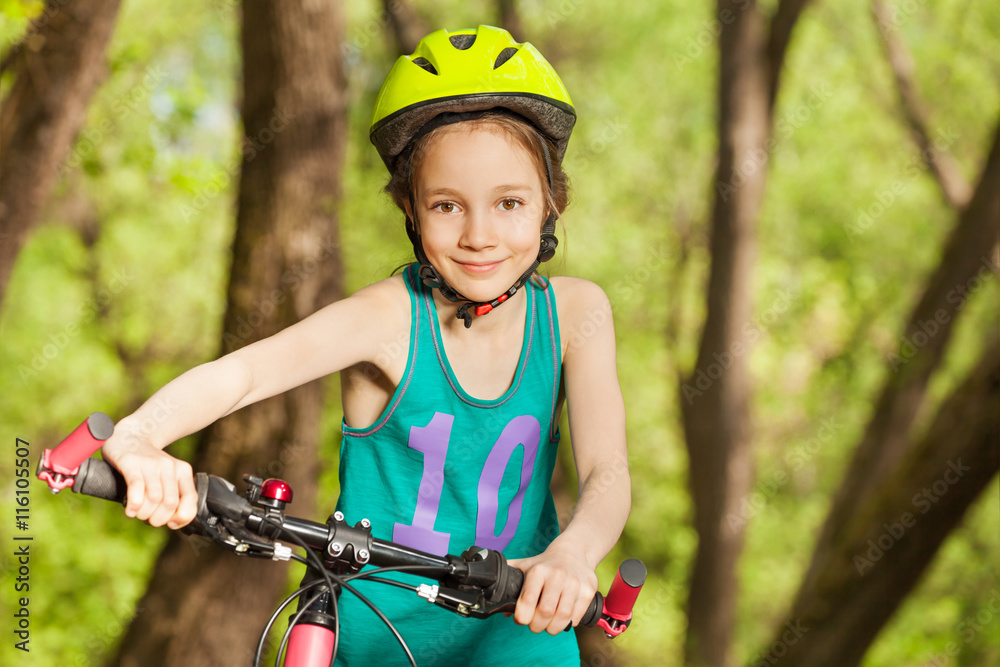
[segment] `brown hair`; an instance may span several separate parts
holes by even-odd
[[[569,180],[558,160],[552,159],[553,188],[550,192],[541,141],[547,142],[550,156],[556,156],[556,145],[547,138],[543,139],[539,133],[525,122],[517,120],[505,114],[487,113],[477,118],[461,122],[472,124],[473,127],[484,127],[501,134],[528,153],[537,172],[543,189],[548,212],[554,209],[558,218],[569,204]],[[417,174],[429,142],[444,129],[450,126],[443,125],[418,138],[413,145],[408,159],[399,160],[397,168],[384,189],[392,198],[397,207],[405,213],[405,205],[408,201],[407,182],[407,162],[411,174]],[[415,179],[410,176],[410,188],[415,186]]]

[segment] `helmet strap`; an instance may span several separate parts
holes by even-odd
[[[407,217],[405,227],[419,265],[418,274],[424,285],[433,288],[438,288],[442,296],[449,301],[460,304],[455,317],[464,321],[465,328],[471,328],[473,316],[481,316],[490,312],[513,296],[531,277],[541,263],[550,260],[554,255],[558,242],[555,236],[555,224],[557,219],[554,211],[550,210],[542,227],[540,247],[538,254],[532,264],[509,289],[490,302],[477,302],[467,298],[451,286],[428,260],[424,251],[417,224],[417,210],[411,181],[413,152],[412,143],[405,164],[405,179],[412,218]],[[543,152],[550,194],[554,201],[554,184],[550,152],[547,143],[542,135],[538,133]],[[448,121],[435,123],[434,127],[475,117],[470,114],[452,114]],[[418,137],[427,133],[423,127]]]

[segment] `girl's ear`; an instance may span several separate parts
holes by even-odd
[[[411,230],[419,236],[419,231],[414,217],[412,207],[410,201],[404,202],[404,206],[406,218],[406,226],[413,229]]]

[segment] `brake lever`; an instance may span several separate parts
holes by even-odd
[[[291,548],[267,537],[259,535],[246,528],[235,516],[242,516],[250,508],[249,503],[235,493],[235,487],[224,479],[204,473],[196,473],[194,481],[199,500],[195,519],[180,531],[186,534],[204,536],[237,555],[255,558],[269,558],[275,560],[288,560],[291,555]],[[210,496],[213,505],[224,510],[228,516],[214,514],[209,508]]]
[[[497,613],[513,612],[517,602],[517,595],[511,596],[506,559],[501,552],[474,546],[466,550],[461,557],[454,560],[455,570],[453,575],[444,581],[444,586],[425,586],[418,590],[418,594],[441,606],[461,615],[482,619]],[[513,589],[520,589],[519,582]]]
[[[490,603],[486,601],[481,591],[470,589],[457,589],[433,585],[423,584],[417,587],[417,595],[426,599],[433,604],[446,609],[462,616],[477,618],[481,619],[503,610],[496,608]]]

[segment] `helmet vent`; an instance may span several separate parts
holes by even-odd
[[[425,58],[421,57],[418,57],[412,60],[413,64],[414,64],[431,73],[431,74],[438,75],[436,68]]]
[[[458,34],[449,36],[449,40],[454,47],[459,50],[466,50],[472,46],[476,39],[476,34]]]
[[[502,65],[506,62],[519,51],[515,48],[511,47],[507,47],[502,50],[498,56],[494,64],[494,70],[498,69]]]

